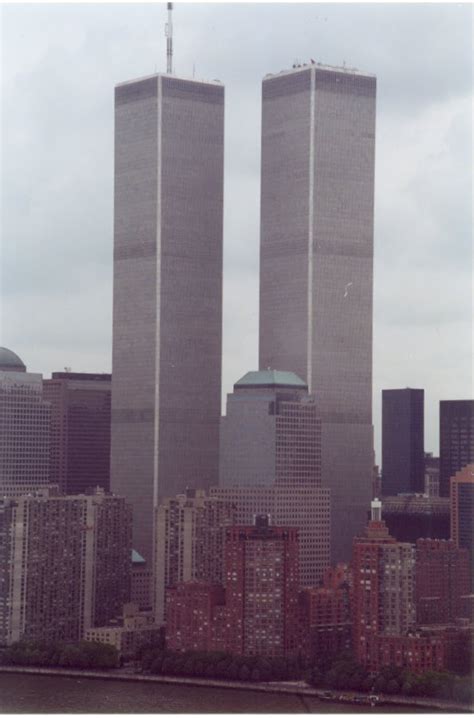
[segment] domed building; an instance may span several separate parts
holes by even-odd
[[[50,426],[51,406],[43,397],[42,374],[27,372],[25,364],[17,354],[8,348],[0,347],[0,497],[17,497],[49,483],[50,477]]]
[[[4,347],[0,347],[0,371],[5,371],[26,372],[26,367],[24,363],[16,353]]]

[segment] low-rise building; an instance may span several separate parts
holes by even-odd
[[[151,612],[141,612],[136,604],[130,603],[124,605],[122,616],[111,621],[109,625],[90,628],[85,631],[84,637],[85,641],[94,641],[114,646],[122,658],[131,658],[139,647],[145,643],[149,643],[160,636],[160,627],[155,623],[154,616]]]

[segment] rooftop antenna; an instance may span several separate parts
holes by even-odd
[[[172,56],[173,52],[172,43],[172,13],[173,5],[172,1],[167,3],[168,15],[168,21],[165,27],[165,33],[167,40],[167,73],[172,75]]]

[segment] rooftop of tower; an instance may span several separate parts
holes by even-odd
[[[216,79],[212,80],[206,80],[193,77],[180,76],[164,72],[159,72],[149,75],[135,78],[117,83],[115,86],[119,87],[155,78],[162,77],[168,78],[180,81],[192,82],[200,84],[205,84],[224,87],[223,83],[219,80]]]
[[[241,379],[234,384],[234,388],[253,387],[263,388],[276,386],[280,387],[297,388],[307,388],[307,384],[299,377],[295,373],[288,371],[282,371],[267,369],[268,370],[251,371],[247,372]]]
[[[347,65],[340,66],[336,66],[325,64],[311,60],[310,62],[298,64],[288,69],[275,73],[269,73],[265,75],[264,80],[295,73],[312,68],[338,73],[342,73],[366,77],[375,78],[376,74],[361,71],[356,68],[345,66]]]
[[[26,372],[26,366],[17,354],[5,347],[0,347],[0,370],[4,370]]]

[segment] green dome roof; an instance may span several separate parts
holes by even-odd
[[[307,388],[307,384],[293,372],[267,369],[268,370],[253,371],[247,372],[239,381],[234,384],[234,388],[243,387],[271,387],[275,386],[297,388]]]
[[[12,370],[25,371],[26,367],[20,357],[12,351],[4,347],[0,347],[0,370],[5,369]]]

